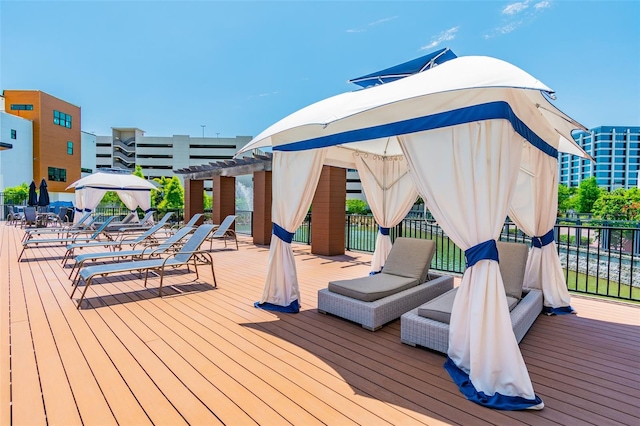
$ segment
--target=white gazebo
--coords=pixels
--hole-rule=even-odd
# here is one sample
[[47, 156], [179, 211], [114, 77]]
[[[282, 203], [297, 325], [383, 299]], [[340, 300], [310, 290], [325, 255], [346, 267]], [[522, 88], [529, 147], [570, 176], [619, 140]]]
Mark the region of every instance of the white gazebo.
[[436, 220], [455, 244], [465, 250], [467, 265], [452, 311], [448, 355], [456, 371], [448, 371], [467, 397], [489, 407], [505, 409], [541, 409], [544, 403], [536, 396], [512, 330], [495, 246], [507, 214], [536, 241], [528, 259], [526, 285], [543, 290], [545, 306], [560, 312], [571, 312], [570, 301], [552, 234], [557, 210], [558, 150], [589, 158], [572, 138], [572, 130], [584, 128], [549, 102], [555, 98], [551, 89], [522, 70], [506, 62], [488, 57], [453, 57], [436, 66], [424, 67], [419, 72], [387, 83], [384, 78], [372, 79], [382, 84], [328, 98], [293, 113], [262, 132], [237, 154], [268, 146], [273, 147], [273, 235], [264, 289], [257, 307], [288, 312], [299, 312], [300, 300], [295, 262], [291, 247], [292, 236], [310, 206], [323, 165], [357, 169], [376, 220], [381, 225], [373, 261], [373, 270], [382, 267], [391, 245], [387, 230], [402, 219], [419, 193]]
[[[151, 211], [151, 203], [150, 190], [158, 188], [153, 183], [149, 181], [132, 174], [128, 171], [109, 169], [102, 169], [102, 170], [80, 179], [66, 188], [75, 188], [75, 209], [77, 213], [88, 212], [93, 212], [104, 196], [107, 191], [115, 191], [128, 209], [134, 213], [139, 206], [145, 213]], [[82, 215], [76, 214], [73, 221], [78, 221]]]

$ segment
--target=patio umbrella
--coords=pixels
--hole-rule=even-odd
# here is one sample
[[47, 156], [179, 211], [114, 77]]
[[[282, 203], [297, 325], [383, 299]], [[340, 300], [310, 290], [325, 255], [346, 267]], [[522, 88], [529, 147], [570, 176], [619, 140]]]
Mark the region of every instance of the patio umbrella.
[[34, 206], [38, 205], [38, 196], [36, 190], [36, 186], [35, 181], [32, 181], [29, 187], [29, 193], [28, 200], [27, 202], [28, 206]]
[[50, 198], [48, 192], [47, 184], [44, 178], [42, 178], [39, 188], [38, 206], [44, 207], [49, 205], [50, 203]]
[[[590, 158], [573, 139], [572, 131], [587, 129], [550, 103], [555, 98], [553, 90], [518, 67], [495, 58], [472, 56], [453, 58], [416, 74], [375, 86], [325, 99], [291, 114], [262, 132], [236, 154], [263, 147], [273, 147], [273, 235], [264, 292], [258, 307], [293, 312], [299, 310], [299, 295], [295, 262], [291, 247], [292, 236], [311, 202], [323, 165], [356, 168], [356, 157], [406, 162], [413, 181], [434, 217], [451, 240], [466, 252], [467, 267], [454, 303], [451, 318], [447, 371], [468, 399], [483, 405], [501, 409], [542, 409], [542, 401], [535, 393], [512, 330], [503, 282], [499, 270], [496, 243], [513, 200], [519, 175], [526, 174], [542, 182], [534, 166], [548, 158], [556, 162], [559, 151]], [[554, 178], [544, 182], [544, 191], [530, 191], [529, 206], [538, 212], [556, 212], [552, 207]], [[543, 159], [534, 156], [529, 165], [523, 160], [532, 151], [543, 153]], [[538, 239], [543, 246], [548, 240], [544, 232]]]

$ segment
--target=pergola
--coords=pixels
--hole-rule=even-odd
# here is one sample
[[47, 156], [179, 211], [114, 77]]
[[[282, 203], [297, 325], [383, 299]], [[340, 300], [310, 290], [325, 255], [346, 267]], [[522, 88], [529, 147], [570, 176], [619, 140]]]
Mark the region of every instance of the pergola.
[[[204, 211], [203, 194], [205, 180], [213, 180], [213, 190], [212, 221], [219, 224], [228, 215], [235, 214], [235, 176], [253, 174], [253, 197], [254, 201], [252, 223], [253, 243], [261, 245], [270, 245], [272, 234], [272, 153], [253, 153], [251, 157], [232, 159], [174, 170], [174, 173], [183, 175], [185, 191], [185, 220]], [[345, 238], [344, 231], [346, 192], [346, 170], [338, 167], [324, 166], [320, 180], [313, 200], [314, 224], [311, 230], [312, 253], [331, 256], [345, 253]]]

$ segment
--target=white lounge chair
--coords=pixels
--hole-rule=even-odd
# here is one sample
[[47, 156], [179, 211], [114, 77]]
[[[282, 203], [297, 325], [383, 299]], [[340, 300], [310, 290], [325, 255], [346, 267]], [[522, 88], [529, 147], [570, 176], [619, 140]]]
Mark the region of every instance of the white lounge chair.
[[[500, 269], [510, 310], [510, 316], [514, 333], [519, 343], [543, 309], [543, 296], [540, 290], [531, 290], [523, 293], [523, 286], [525, 270], [529, 247], [523, 243], [503, 242], [497, 242]], [[444, 353], [448, 353], [449, 325], [451, 311], [457, 290], [456, 288], [402, 315], [401, 320], [401, 342], [413, 346], [418, 345]]]
[[170, 267], [188, 266], [191, 262], [194, 266], [197, 280], [199, 278], [197, 264], [210, 264], [215, 287], [217, 286], [213, 264], [213, 260], [210, 253], [199, 249], [202, 244], [213, 229], [213, 225], [200, 225], [190, 236], [180, 250], [164, 258], [139, 260], [109, 264], [88, 266], [81, 269], [70, 297], [72, 298], [81, 281], [84, 281], [85, 287], [77, 304], [77, 308], [79, 309], [87, 290], [92, 283], [96, 276], [105, 276], [114, 273], [137, 271], [145, 271], [144, 283], [146, 288], [149, 271], [156, 271], [160, 274], [159, 296], [162, 297], [162, 287], [165, 270]]
[[394, 243], [381, 273], [374, 275], [355, 279], [330, 282], [328, 288], [318, 291], [318, 312], [329, 313], [360, 324], [365, 328], [374, 331], [380, 328], [385, 324], [398, 318], [404, 313], [453, 288], [453, 276], [429, 274], [430, 263], [435, 251], [435, 242], [431, 240], [408, 238], [397, 238]]

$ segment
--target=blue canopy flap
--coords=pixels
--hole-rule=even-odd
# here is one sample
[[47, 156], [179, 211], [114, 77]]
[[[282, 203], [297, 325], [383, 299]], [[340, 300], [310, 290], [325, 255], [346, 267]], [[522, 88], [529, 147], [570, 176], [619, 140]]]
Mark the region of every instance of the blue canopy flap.
[[398, 65], [360, 77], [349, 80], [348, 82], [356, 84], [364, 88], [394, 81], [426, 70], [457, 57], [449, 48], [444, 48], [426, 55]]

